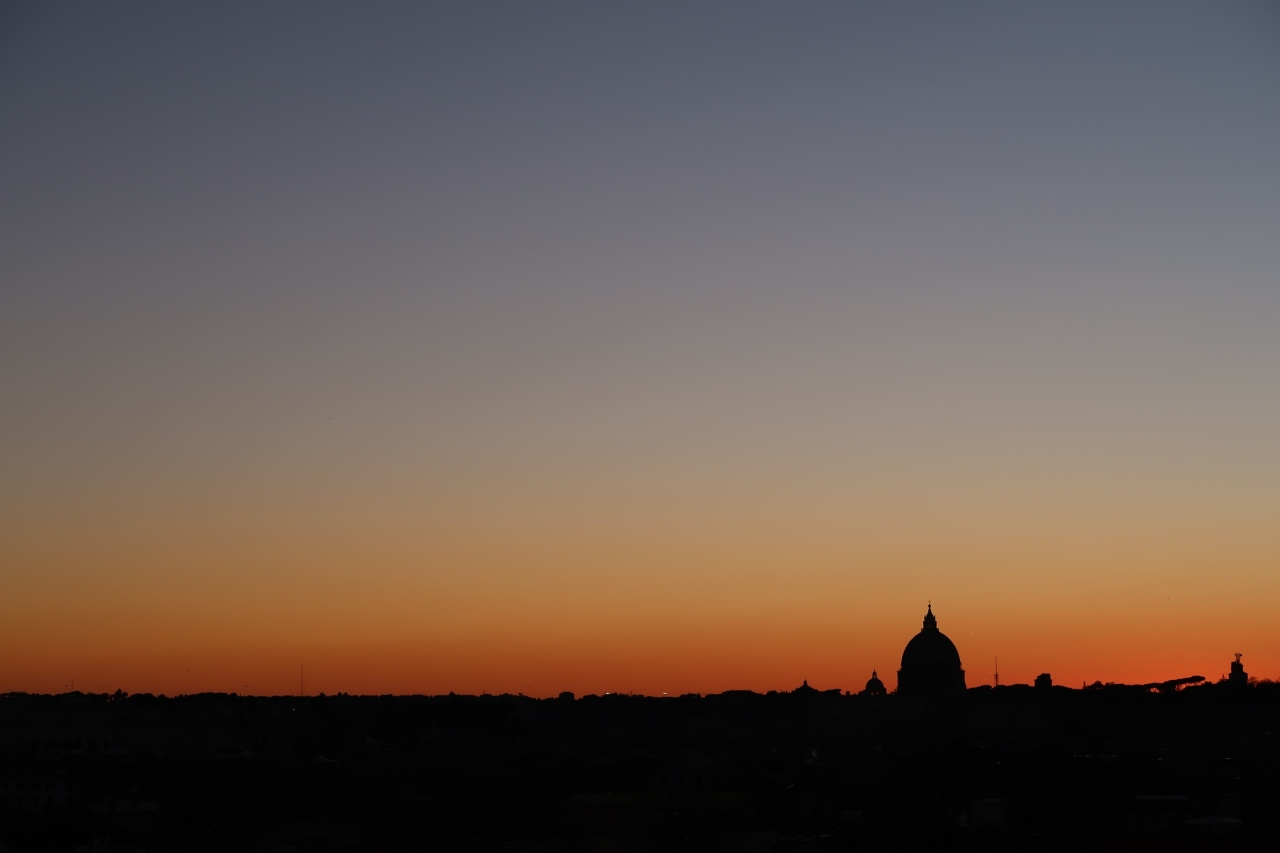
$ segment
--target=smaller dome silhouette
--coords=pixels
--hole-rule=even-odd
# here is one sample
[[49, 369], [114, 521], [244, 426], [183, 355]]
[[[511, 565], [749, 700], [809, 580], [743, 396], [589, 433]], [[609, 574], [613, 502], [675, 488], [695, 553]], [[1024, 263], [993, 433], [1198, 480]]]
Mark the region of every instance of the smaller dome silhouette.
[[885, 685], [878, 677], [877, 671], [873, 670], [872, 676], [868, 681], [863, 692], [868, 695], [885, 695], [887, 692]]

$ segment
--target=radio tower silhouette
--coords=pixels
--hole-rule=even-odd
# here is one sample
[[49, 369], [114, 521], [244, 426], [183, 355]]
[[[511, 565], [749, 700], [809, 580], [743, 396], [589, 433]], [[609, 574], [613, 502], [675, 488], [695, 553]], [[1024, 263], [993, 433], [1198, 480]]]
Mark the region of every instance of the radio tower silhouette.
[[998, 660], [998, 656], [995, 656], [995, 663], [994, 686], [999, 686], [1000, 682], [999, 683]]

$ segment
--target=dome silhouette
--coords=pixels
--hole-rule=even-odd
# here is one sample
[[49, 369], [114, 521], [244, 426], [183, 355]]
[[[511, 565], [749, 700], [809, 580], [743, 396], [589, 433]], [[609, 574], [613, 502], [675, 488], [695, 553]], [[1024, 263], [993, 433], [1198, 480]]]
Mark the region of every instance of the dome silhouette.
[[932, 614], [931, 603], [925, 616], [922, 630], [909, 641], [903, 653], [901, 668], [898, 673], [898, 693], [904, 696], [918, 698], [940, 698], [962, 694], [966, 688], [964, 672], [959, 654], [953, 642], [938, 630], [936, 617]]
[[867, 682], [863, 693], [869, 695], [885, 695], [887, 691], [885, 686], [878, 676], [877, 672], [874, 669], [872, 676]]

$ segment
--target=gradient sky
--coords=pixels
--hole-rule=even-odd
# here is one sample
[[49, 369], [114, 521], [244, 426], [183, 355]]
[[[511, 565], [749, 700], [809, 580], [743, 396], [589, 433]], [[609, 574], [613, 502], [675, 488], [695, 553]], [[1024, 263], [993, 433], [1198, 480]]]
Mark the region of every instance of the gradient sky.
[[1220, 675], [1238, 651], [1253, 676], [1280, 677], [1280, 15], [1273, 3], [908, 3], [6, 4], [0, 15], [0, 690], [292, 693], [305, 662], [308, 692], [672, 692], [862, 686], [874, 666], [889, 682], [930, 598], [974, 683], [1028, 681], [1047, 670], [1061, 683]]

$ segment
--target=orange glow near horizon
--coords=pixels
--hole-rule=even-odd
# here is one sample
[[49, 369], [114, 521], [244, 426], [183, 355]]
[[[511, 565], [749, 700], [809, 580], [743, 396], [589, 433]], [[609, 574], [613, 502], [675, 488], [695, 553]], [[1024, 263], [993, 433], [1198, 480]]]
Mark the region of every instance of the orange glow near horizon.
[[[0, 612], [2, 690], [184, 693], [219, 691], [261, 694], [294, 694], [305, 664], [307, 693], [578, 693], [711, 693], [728, 689], [787, 690], [801, 683], [856, 692], [875, 669], [892, 689], [904, 644], [919, 628], [926, 598], [960, 651], [970, 687], [991, 682], [997, 655], [1003, 683], [1027, 683], [1043, 671], [1069, 687], [1095, 681], [1145, 682], [1196, 674], [1215, 680], [1239, 650], [1252, 676], [1270, 677], [1280, 670], [1280, 646], [1264, 615], [1277, 583], [1239, 525], [1205, 541], [1169, 531], [1166, 553], [1143, 557], [1141, 528], [1070, 545], [1062, 533], [1037, 548], [1025, 524], [1023, 541], [989, 535], [978, 525], [934, 523], [932, 540], [904, 536], [904, 519], [808, 516], [799, 522], [695, 528], [680, 521], [677, 507], [668, 526], [599, 524], [595, 538], [569, 536], [552, 525], [508, 526], [505, 537], [456, 524], [417, 527], [418, 540], [386, 526], [357, 537], [317, 526], [306, 538], [287, 529], [251, 548], [251, 537], [191, 530], [186, 542], [132, 540], [126, 528], [78, 543], [31, 542], [21, 555], [11, 539], [4, 547], [32, 568], [12, 578]], [[1210, 560], [1233, 578], [1253, 577], [1253, 588], [1234, 595], [1202, 567]], [[42, 612], [14, 604], [48, 601]], [[311, 547], [290, 548], [291, 534]]]
[[[303, 667], [307, 692], [371, 694], [516, 693], [545, 698], [569, 689], [578, 694], [620, 692], [649, 694], [712, 693], [730, 689], [790, 690], [805, 680], [817, 688], [859, 691], [874, 668], [892, 689], [902, 647], [911, 634], [902, 630], [890, 639], [786, 625], [761, 625], [665, 630], [659, 640], [638, 631], [586, 634], [529, 642], [527, 638], [455, 636], [438, 642], [334, 645], [319, 641], [266, 647], [218, 645], [169, 652], [114, 642], [103, 648], [68, 643], [69, 648], [52, 647], [37, 655], [6, 655], [7, 688], [35, 692], [111, 692], [117, 689], [173, 695], [208, 691], [266, 695], [296, 694]], [[1226, 669], [1230, 653], [1204, 653], [1214, 637], [1169, 637], [1166, 649], [1150, 639], [1128, 642], [1132, 654], [1115, 654], [1125, 639], [1102, 641], [1065, 650], [1037, 630], [1028, 637], [1008, 632], [999, 641], [949, 633], [960, 648], [969, 686], [992, 683], [993, 651], [1000, 653], [1001, 683], [1029, 683], [1039, 672], [1052, 672], [1055, 682], [1073, 687], [1096, 680], [1136, 683], [1199, 674], [1215, 681]], [[1252, 675], [1270, 676], [1262, 655], [1246, 655], [1245, 662]]]

